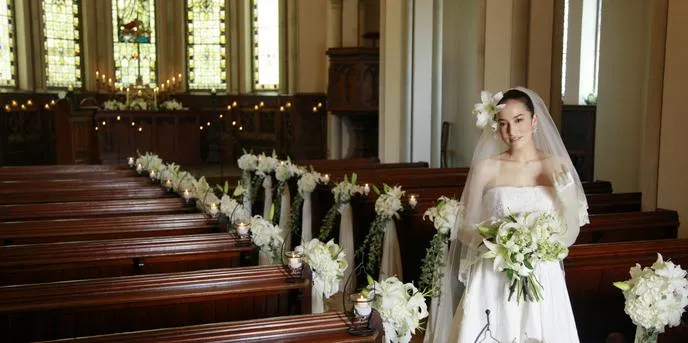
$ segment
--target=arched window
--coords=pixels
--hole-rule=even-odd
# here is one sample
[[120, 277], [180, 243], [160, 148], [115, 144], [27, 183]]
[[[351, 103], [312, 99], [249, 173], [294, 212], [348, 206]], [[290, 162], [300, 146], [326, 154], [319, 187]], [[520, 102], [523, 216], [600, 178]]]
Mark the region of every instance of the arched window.
[[157, 74], [155, 11], [155, 0], [112, 0], [113, 42], [115, 73], [115, 81], [118, 86], [125, 86], [133, 84], [156, 86]]
[[0, 36], [0, 87], [16, 87], [16, 82], [15, 52], [14, 43], [15, 38], [14, 31], [13, 8], [12, 0], [0, 0], [0, 32], [4, 32]]
[[253, 87], [255, 91], [266, 90], [276, 90], [279, 88], [280, 74], [280, 5], [278, 0], [253, 0], [252, 13], [252, 49]]
[[80, 0], [42, 0], [43, 23], [46, 81], [47, 87], [67, 87], [72, 86], [79, 89], [82, 85], [80, 34], [80, 19], [79, 15], [80, 5]]
[[226, 13], [224, 0], [187, 0], [187, 50], [188, 64], [187, 77], [189, 89], [226, 89], [226, 52], [227, 46], [225, 28]]

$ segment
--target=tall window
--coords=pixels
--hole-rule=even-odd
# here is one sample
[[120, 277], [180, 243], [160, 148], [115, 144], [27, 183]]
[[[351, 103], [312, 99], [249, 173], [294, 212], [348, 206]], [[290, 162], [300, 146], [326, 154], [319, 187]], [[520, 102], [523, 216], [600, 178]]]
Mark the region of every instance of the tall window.
[[564, 21], [562, 67], [562, 96], [566, 103], [575, 104], [596, 103], [599, 65], [601, 18], [601, 10], [602, 0], [564, 0]]
[[280, 43], [280, 29], [279, 0], [253, 0], [252, 15], [252, 32], [253, 40], [252, 44], [253, 70], [253, 80], [254, 90], [277, 90], [279, 86], [280, 74]]
[[568, 25], [569, 23], [569, 0], [564, 0], [564, 6], [563, 29], [563, 50], [562, 54], [561, 85], [562, 85], [561, 90], [562, 97], [566, 94], [567, 68], [568, 39], [569, 35]]
[[81, 56], [80, 45], [79, 16], [80, 0], [43, 0], [43, 25], [46, 75], [47, 87], [65, 87], [72, 86], [78, 88], [82, 87], [81, 70]]
[[190, 89], [226, 89], [226, 46], [225, 23], [225, 0], [187, 0], [187, 29], [188, 85]]
[[136, 84], [148, 85], [155, 87], [157, 77], [156, 50], [155, 5], [155, 0], [112, 0], [114, 62], [115, 66], [115, 81], [118, 86]]
[[16, 86], [15, 50], [14, 47], [14, 26], [12, 0], [0, 0], [0, 32], [3, 34], [0, 34], [0, 86], [5, 87], [12, 87]]

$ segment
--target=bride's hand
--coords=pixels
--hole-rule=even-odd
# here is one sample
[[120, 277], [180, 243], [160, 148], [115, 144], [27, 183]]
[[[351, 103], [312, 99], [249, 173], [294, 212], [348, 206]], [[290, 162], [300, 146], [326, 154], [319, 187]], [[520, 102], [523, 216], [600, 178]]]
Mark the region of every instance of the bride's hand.
[[560, 192], [574, 184], [573, 175], [566, 165], [561, 165], [561, 169], [552, 173], [553, 184], [556, 190]]

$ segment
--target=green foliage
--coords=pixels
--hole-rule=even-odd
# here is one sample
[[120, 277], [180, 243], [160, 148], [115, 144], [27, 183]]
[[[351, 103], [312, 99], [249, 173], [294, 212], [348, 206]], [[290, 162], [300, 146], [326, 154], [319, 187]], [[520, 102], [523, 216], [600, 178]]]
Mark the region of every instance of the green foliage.
[[382, 253], [382, 246], [385, 232], [385, 228], [389, 220], [393, 219], [377, 216], [372, 223], [368, 233], [365, 238], [363, 243], [357, 250], [355, 255], [363, 257], [364, 259], [366, 250], [369, 252], [365, 262], [366, 271], [374, 271], [376, 275], [378, 271]]
[[341, 204], [336, 202], [328, 211], [323, 219], [321, 227], [319, 236], [319, 240], [323, 242], [327, 242], [331, 238], [330, 236], [334, 223], [337, 218], [339, 214], [338, 210]]
[[[284, 191], [284, 187], [286, 186], [286, 183], [279, 182], [277, 186], [277, 189], [276, 196], [273, 197], [272, 202], [273, 202], [272, 207], [274, 210], [274, 216], [271, 222], [275, 225], [279, 224], [280, 217], [281, 213], [281, 198]], [[285, 229], [287, 228], [283, 228], [281, 229]]]
[[448, 235], [437, 232], [431, 241], [430, 246], [426, 251], [426, 255], [421, 262], [421, 271], [419, 281], [419, 288], [425, 290], [429, 296], [439, 296], [440, 294], [439, 283], [443, 276], [442, 269], [440, 268], [444, 267], [443, 258], [444, 258], [443, 251], [447, 245], [449, 236]]
[[301, 237], [301, 224], [300, 220], [302, 211], [301, 211], [304, 201], [304, 200], [300, 193], [297, 192], [292, 205], [291, 210], [290, 217], [291, 231], [293, 235]]

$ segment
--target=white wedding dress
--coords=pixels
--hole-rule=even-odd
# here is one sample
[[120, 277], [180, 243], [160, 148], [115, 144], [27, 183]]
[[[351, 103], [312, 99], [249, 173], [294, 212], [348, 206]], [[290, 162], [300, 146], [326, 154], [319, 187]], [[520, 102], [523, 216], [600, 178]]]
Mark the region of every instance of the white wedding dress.
[[[542, 286], [544, 300], [537, 302], [521, 301], [520, 306], [515, 300], [515, 296], [508, 302], [509, 290], [509, 282], [504, 273], [494, 270], [492, 260], [482, 259], [472, 267], [471, 276], [465, 292], [455, 312], [451, 332], [451, 342], [473, 343], [486, 323], [486, 310], [490, 310], [490, 328], [493, 338], [502, 343], [522, 342], [561, 343], [579, 342], [576, 327], [561, 265], [557, 262], [545, 262], [536, 267], [535, 273]], [[541, 211], [554, 211], [554, 188], [545, 186], [516, 187], [512, 186], [499, 186], [489, 189], [484, 193], [482, 205], [485, 218], [494, 217], [502, 218], [511, 213]], [[488, 335], [487, 339], [477, 341], [494, 342]]]

